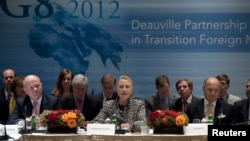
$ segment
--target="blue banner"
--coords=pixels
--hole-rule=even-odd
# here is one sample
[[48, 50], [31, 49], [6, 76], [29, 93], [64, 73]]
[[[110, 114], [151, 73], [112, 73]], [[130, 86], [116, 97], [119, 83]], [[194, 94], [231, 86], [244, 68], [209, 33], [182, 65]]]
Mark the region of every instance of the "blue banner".
[[241, 97], [245, 97], [245, 84], [250, 75], [249, 59], [250, 47], [250, 2], [247, 0], [236, 1], [232, 0], [218, 2], [214, 0], [208, 2], [196, 0], [182, 0], [178, 1], [164, 0], [84, 0], [1, 0], [0, 19], [0, 69], [11, 68], [15, 69], [18, 75], [36, 74], [41, 77], [43, 84], [43, 88], [46, 93], [50, 93], [56, 83], [57, 76], [62, 68], [67, 68], [73, 70], [74, 74], [81, 73], [85, 74], [90, 80], [89, 93], [94, 94], [101, 91], [100, 79], [103, 74], [108, 73], [112, 73], [117, 77], [123, 74], [129, 75], [134, 80], [134, 95], [141, 98], [153, 93], [156, 91], [154, 80], [160, 74], [164, 74], [168, 75], [171, 81], [171, 92], [177, 94], [175, 87], [175, 83], [179, 77], [184, 77], [188, 78], [194, 82], [194, 95], [203, 96], [202, 87], [203, 80], [209, 76], [216, 76], [217, 74], [224, 73], [228, 74], [231, 80], [230, 92]]

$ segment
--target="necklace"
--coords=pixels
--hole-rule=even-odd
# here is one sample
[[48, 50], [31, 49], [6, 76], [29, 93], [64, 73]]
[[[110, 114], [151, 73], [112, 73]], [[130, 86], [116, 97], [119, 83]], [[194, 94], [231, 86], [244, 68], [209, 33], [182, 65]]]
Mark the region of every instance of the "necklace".
[[117, 102], [117, 108], [119, 112], [119, 113], [123, 113], [123, 112], [125, 108], [126, 107], [122, 106]]

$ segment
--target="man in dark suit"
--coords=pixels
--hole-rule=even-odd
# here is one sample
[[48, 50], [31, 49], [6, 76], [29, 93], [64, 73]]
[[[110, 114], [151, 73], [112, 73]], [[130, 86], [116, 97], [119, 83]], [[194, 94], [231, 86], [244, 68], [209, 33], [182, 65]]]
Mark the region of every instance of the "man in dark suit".
[[2, 73], [2, 83], [4, 87], [0, 89], [0, 112], [1, 110], [0, 123], [2, 124], [6, 124], [6, 123], [8, 119], [10, 114], [9, 109], [10, 104], [9, 102], [12, 96], [14, 96], [14, 94], [11, 90], [11, 84], [13, 80], [15, 77], [15, 71], [12, 69], [5, 69]]
[[51, 95], [45, 94], [43, 94], [42, 89], [42, 84], [39, 77], [35, 75], [29, 75], [25, 77], [23, 81], [23, 86], [24, 90], [27, 95], [27, 96], [17, 99], [16, 104], [16, 105], [13, 112], [10, 116], [7, 123], [10, 124], [16, 124], [18, 118], [19, 119], [25, 119], [28, 117], [32, 116], [32, 114], [35, 114], [37, 116], [43, 112], [43, 110], [54, 110], [59, 109], [61, 108], [59, 99], [56, 97]]
[[181, 79], [177, 80], [176, 85], [175, 84], [176, 89], [180, 96], [181, 97], [177, 99], [173, 108], [173, 110], [177, 111], [181, 111], [186, 113], [187, 111], [186, 112], [188, 105], [189, 104], [199, 100], [200, 98], [197, 97], [192, 94], [193, 86], [193, 82], [186, 78], [179, 78]]
[[201, 99], [195, 102], [188, 105], [187, 113], [189, 120], [190, 124], [193, 120], [194, 119], [202, 119], [205, 115], [208, 120], [208, 116], [212, 116], [213, 118], [213, 124], [218, 125], [225, 125], [230, 124], [232, 123], [233, 115], [232, 117], [233, 111], [233, 107], [232, 105], [227, 103], [224, 101], [219, 99], [220, 88], [220, 83], [218, 79], [214, 77], [209, 77], [204, 80], [203, 85], [204, 98]]
[[102, 103], [102, 107], [104, 106], [106, 101], [113, 99], [115, 99], [117, 96], [117, 94], [114, 89], [115, 89], [116, 79], [113, 75], [109, 74], [105, 74], [101, 79], [102, 92], [95, 95], [95, 96], [99, 101], [100, 102]]
[[81, 74], [76, 74], [78, 75], [75, 75], [72, 81], [72, 85], [73, 93], [65, 96], [61, 98], [61, 103], [62, 109], [69, 109], [67, 110], [77, 109], [81, 111], [85, 118], [85, 121], [90, 121], [96, 117], [100, 110], [102, 105], [101, 104], [103, 103], [98, 102], [98, 100], [94, 96], [87, 94], [88, 86], [88, 78], [85, 76]]
[[145, 98], [146, 115], [149, 116], [152, 111], [163, 109], [172, 109], [173, 105], [174, 107], [175, 102], [178, 97], [175, 95], [170, 93], [170, 85], [169, 78], [165, 75], [159, 75], [155, 80], [155, 84], [157, 91], [156, 93]]
[[246, 96], [248, 97], [241, 100], [235, 102], [234, 105], [234, 115], [233, 124], [250, 124], [250, 110], [249, 106], [250, 100], [250, 79], [248, 79], [246, 86]]

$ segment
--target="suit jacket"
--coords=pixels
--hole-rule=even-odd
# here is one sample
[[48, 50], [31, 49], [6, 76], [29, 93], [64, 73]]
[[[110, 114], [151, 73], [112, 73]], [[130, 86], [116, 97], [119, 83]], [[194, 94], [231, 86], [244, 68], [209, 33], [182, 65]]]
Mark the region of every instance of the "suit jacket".
[[[93, 96], [97, 97], [96, 98], [101, 104], [102, 105], [101, 108], [103, 108], [103, 101], [104, 99], [103, 92], [101, 93], [99, 93]], [[106, 101], [116, 99], [117, 97], [117, 93], [115, 92], [114, 91], [112, 97], [106, 100]]]
[[245, 98], [247, 99], [243, 99], [234, 103], [234, 112], [233, 116], [234, 114], [233, 124], [237, 124], [249, 121], [249, 99]]
[[[99, 112], [101, 108], [102, 105], [100, 104], [103, 104], [99, 102], [96, 97], [93, 96], [88, 94], [85, 94], [84, 103], [81, 111], [85, 118], [85, 121], [90, 121], [94, 119]], [[62, 108], [62, 109], [67, 110], [77, 109], [74, 94], [70, 94], [61, 98], [60, 100]]]
[[[150, 114], [150, 112], [157, 110], [162, 109], [161, 105], [161, 101], [159, 93], [158, 92], [145, 98], [145, 102], [146, 112], [147, 118]], [[177, 96], [173, 94], [169, 94], [168, 97], [168, 103], [167, 107], [170, 109], [172, 109], [173, 105], [174, 107], [175, 102], [178, 97]]]
[[[25, 97], [18, 98], [16, 102], [16, 105], [12, 113], [9, 118], [7, 123], [10, 124], [16, 124], [16, 120], [19, 119], [25, 119], [26, 117], [30, 117], [32, 115], [32, 111], [33, 107], [31, 100], [29, 96], [25, 96]], [[42, 98], [40, 106], [40, 115], [43, 111], [44, 110], [54, 110], [61, 109], [59, 98], [56, 97], [48, 94], [42, 94]]]
[[[216, 125], [227, 125], [232, 123], [233, 117], [233, 106], [230, 104], [229, 104], [222, 100], [218, 99], [217, 98], [214, 114], [213, 124]], [[188, 105], [187, 113], [189, 120], [190, 123], [192, 123], [193, 119], [199, 119], [201, 120], [205, 114], [204, 111], [204, 97], [196, 102], [192, 103]], [[217, 117], [221, 114], [226, 115], [224, 116], [226, 117], [222, 118]]]
[[234, 103], [235, 102], [241, 100], [241, 98], [237, 96], [230, 94], [228, 94], [228, 96], [226, 100], [224, 100], [228, 103], [233, 105]]
[[107, 101], [104, 107], [94, 119], [93, 122], [98, 122], [102, 123], [106, 121], [104, 120], [108, 118], [112, 119], [112, 115], [115, 114], [116, 114], [119, 127], [121, 123], [128, 123], [131, 125], [131, 129], [134, 125], [135, 127], [139, 127], [144, 123], [146, 123], [146, 115], [144, 102], [141, 100], [135, 99], [134, 97], [130, 97], [129, 100], [127, 107], [126, 106], [122, 112], [121, 111], [117, 103], [118, 103], [118, 98], [116, 99]]
[[6, 100], [4, 89], [3, 87], [1, 90], [0, 88], [0, 112], [1, 110], [0, 123], [2, 124], [6, 124], [9, 117], [9, 100]]
[[[175, 101], [175, 105], [173, 106], [173, 110], [178, 111], [182, 111], [180, 112], [184, 111], [182, 109], [182, 98], [180, 97]], [[196, 97], [197, 96], [192, 95], [191, 103], [198, 101], [200, 98]]]

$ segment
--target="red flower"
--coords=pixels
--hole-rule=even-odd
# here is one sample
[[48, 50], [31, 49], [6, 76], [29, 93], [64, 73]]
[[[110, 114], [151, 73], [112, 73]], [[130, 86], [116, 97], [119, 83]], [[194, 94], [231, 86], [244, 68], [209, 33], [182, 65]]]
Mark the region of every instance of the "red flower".
[[152, 122], [154, 122], [157, 118], [159, 114], [159, 113], [155, 111], [151, 113], [149, 118], [151, 119], [148, 119]]
[[57, 114], [55, 113], [50, 113], [47, 118], [48, 118], [49, 121], [55, 121], [57, 118]]
[[77, 126], [81, 127], [82, 126], [84, 125], [85, 119], [84, 115], [78, 110], [44, 110], [42, 114], [39, 116], [40, 120], [42, 126], [47, 126], [47, 123], [52, 123], [54, 125], [69, 126], [67, 127], [73, 128]]
[[159, 125], [164, 125], [168, 126], [169, 125], [173, 126], [174, 125], [179, 126], [183, 126], [188, 124], [189, 120], [186, 114], [182, 112], [178, 112], [171, 110], [156, 110], [151, 112], [148, 118], [148, 124], [150, 127], [161, 126]]

